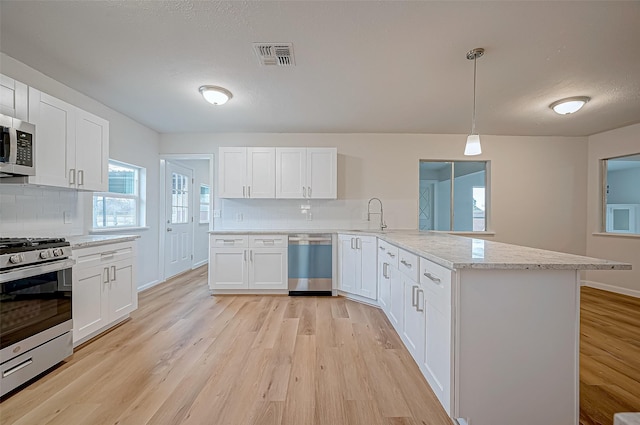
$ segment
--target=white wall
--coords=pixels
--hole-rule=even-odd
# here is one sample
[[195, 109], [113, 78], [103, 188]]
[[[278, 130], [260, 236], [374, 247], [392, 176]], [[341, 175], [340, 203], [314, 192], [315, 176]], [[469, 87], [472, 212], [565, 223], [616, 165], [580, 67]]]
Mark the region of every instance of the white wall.
[[[157, 282], [159, 278], [158, 248], [159, 162], [158, 150], [159, 136], [156, 132], [136, 122], [124, 115], [54, 80], [32, 68], [0, 52], [0, 73], [1, 73], [108, 120], [110, 124], [110, 158], [147, 168], [147, 213], [146, 222], [149, 229], [126, 233], [130, 234], [134, 233], [142, 236], [138, 241], [138, 287], [145, 286]], [[28, 216], [19, 216], [16, 229], [20, 228], [30, 234], [57, 232], [58, 235], [85, 234], [91, 224], [91, 195], [85, 193], [73, 194], [69, 200], [65, 200], [63, 205], [56, 204], [56, 209], [66, 209], [71, 210], [75, 221], [72, 226], [65, 226], [61, 214], [35, 221]], [[13, 191], [0, 186], [0, 217], [4, 222], [5, 212], [9, 205], [6, 201]], [[43, 198], [41, 202], [48, 203], [47, 199], [68, 197], [63, 190], [40, 188]], [[19, 199], [19, 205], [30, 212], [32, 204], [38, 206], [40, 201]], [[34, 192], [30, 187], [21, 196], [32, 197]]]
[[588, 215], [587, 234], [587, 255], [595, 257], [627, 262], [632, 264], [633, 271], [594, 271], [586, 273], [586, 279], [591, 285], [640, 297], [640, 236], [630, 236], [602, 235], [594, 234], [602, 231], [601, 226], [600, 160], [624, 155], [640, 153], [640, 123], [588, 137], [588, 192], [587, 211]]
[[[384, 204], [386, 221], [390, 228], [418, 228], [419, 159], [462, 160], [466, 135], [358, 134], [246, 134], [162, 134], [160, 140], [161, 154], [202, 153], [216, 154], [219, 146], [334, 146], [338, 148], [338, 200], [318, 202], [314, 209], [313, 220], [309, 223], [300, 211], [300, 201], [256, 200], [215, 200], [217, 208], [222, 210], [223, 219], [215, 222], [215, 229], [236, 228], [257, 228], [265, 215], [275, 215], [279, 209], [281, 221], [277, 226], [293, 228], [315, 227], [317, 223], [350, 224], [350, 228], [369, 226], [364, 220], [367, 200], [372, 197], [380, 197]], [[484, 154], [476, 159], [491, 161], [491, 187], [488, 197], [491, 202], [492, 213], [489, 230], [495, 231], [494, 240], [578, 254], [585, 254], [586, 200], [587, 138], [554, 137], [482, 136]], [[238, 212], [244, 215], [242, 223], [234, 221]], [[339, 215], [346, 218], [333, 220]]]

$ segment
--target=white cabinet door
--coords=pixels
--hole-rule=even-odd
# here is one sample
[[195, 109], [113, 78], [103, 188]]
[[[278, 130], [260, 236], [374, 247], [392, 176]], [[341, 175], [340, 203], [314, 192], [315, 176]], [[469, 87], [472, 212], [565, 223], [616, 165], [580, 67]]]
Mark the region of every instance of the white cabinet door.
[[359, 276], [356, 282], [358, 286], [356, 293], [362, 296], [373, 300], [377, 300], [377, 244], [376, 237], [369, 236], [357, 237], [356, 244], [360, 261], [359, 268]]
[[350, 293], [355, 294], [357, 289], [356, 283], [359, 272], [359, 263], [358, 252], [355, 247], [356, 238], [350, 235], [339, 235], [339, 243], [338, 250], [340, 274], [340, 290]]
[[6, 115], [25, 121], [29, 121], [28, 116], [28, 90], [27, 85], [4, 75], [0, 74], [0, 113]]
[[108, 279], [104, 266], [100, 265], [86, 268], [80, 267], [74, 267], [72, 276], [73, 284], [72, 310], [73, 314], [73, 342], [77, 341], [107, 325], [109, 320], [109, 286]]
[[29, 92], [29, 119], [36, 127], [36, 176], [29, 180], [34, 183], [49, 186], [66, 187], [76, 187], [77, 177], [75, 162], [75, 112], [76, 108], [69, 104], [30, 87]]
[[383, 257], [378, 263], [378, 302], [380, 306], [387, 316], [389, 315], [390, 304], [391, 300], [390, 299], [391, 295], [390, 290], [390, 277], [388, 269], [389, 267], [389, 263], [385, 262]]
[[209, 279], [210, 289], [232, 289], [237, 290], [244, 289], [248, 289], [248, 268], [247, 264], [248, 258], [248, 250], [244, 248], [231, 248], [217, 249], [211, 249], [209, 268]]
[[425, 304], [426, 316], [426, 333], [424, 357], [421, 369], [434, 392], [447, 412], [450, 412], [451, 358], [451, 318], [450, 314], [446, 314], [439, 310], [434, 303], [430, 302], [430, 292], [426, 293], [427, 300]]
[[218, 183], [219, 197], [224, 198], [242, 198], [246, 197], [247, 154], [246, 148], [233, 148], [221, 147], [219, 150], [219, 170]]
[[390, 275], [390, 302], [391, 304], [389, 312], [389, 319], [396, 330], [399, 334], [402, 332], [404, 301], [404, 292], [403, 283], [401, 278], [401, 274], [397, 268], [393, 267], [388, 267], [388, 272]]
[[402, 337], [410, 353], [418, 365], [422, 364], [424, 356], [425, 324], [424, 293], [420, 285], [407, 276], [403, 274], [401, 278], [404, 294]]
[[108, 185], [109, 133], [109, 122], [85, 111], [77, 109], [75, 122], [76, 128], [75, 136], [76, 138], [75, 144], [76, 150], [75, 155], [75, 165], [77, 177], [77, 185], [78, 189], [97, 191], [108, 191]]
[[137, 308], [137, 288], [135, 287], [134, 276], [135, 276], [133, 258], [118, 261], [108, 265], [109, 271], [109, 318], [111, 322], [125, 316]]
[[289, 199], [296, 199], [305, 198], [307, 193], [306, 181], [307, 173], [307, 156], [305, 148], [276, 148], [276, 198]]
[[307, 197], [315, 199], [337, 199], [337, 148], [307, 148], [307, 166], [306, 175]]
[[286, 290], [288, 281], [287, 256], [288, 248], [254, 248], [249, 250], [249, 289]]
[[275, 148], [247, 148], [247, 180], [246, 198], [275, 198]]

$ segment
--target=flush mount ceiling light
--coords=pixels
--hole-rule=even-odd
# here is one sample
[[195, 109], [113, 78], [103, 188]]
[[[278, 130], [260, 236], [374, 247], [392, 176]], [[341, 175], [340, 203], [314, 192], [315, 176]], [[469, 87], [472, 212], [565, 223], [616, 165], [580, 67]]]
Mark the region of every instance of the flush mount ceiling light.
[[591, 98], [584, 96], [580, 96], [578, 97], [572, 97], [559, 100], [549, 105], [549, 107], [557, 113], [562, 115], [575, 113], [583, 107]]
[[233, 97], [232, 93], [226, 89], [218, 86], [204, 85], [199, 88], [200, 93], [201, 93], [205, 100], [212, 104], [217, 105], [224, 105], [227, 101]]
[[471, 134], [468, 136], [465, 148], [464, 155], [469, 156], [478, 155], [482, 153], [479, 135], [477, 134], [475, 129], [476, 107], [476, 59], [484, 55], [484, 48], [475, 48], [467, 53], [466, 58], [474, 61], [474, 75], [473, 98], [473, 104], [472, 125]]

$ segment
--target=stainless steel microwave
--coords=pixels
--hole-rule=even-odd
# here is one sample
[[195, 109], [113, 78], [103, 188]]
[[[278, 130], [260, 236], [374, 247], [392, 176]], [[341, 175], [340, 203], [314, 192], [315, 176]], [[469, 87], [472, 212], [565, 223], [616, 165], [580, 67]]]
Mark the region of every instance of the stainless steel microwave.
[[0, 115], [0, 128], [1, 132], [0, 153], [0, 177], [31, 176], [35, 175], [35, 126], [27, 122], [4, 115]]

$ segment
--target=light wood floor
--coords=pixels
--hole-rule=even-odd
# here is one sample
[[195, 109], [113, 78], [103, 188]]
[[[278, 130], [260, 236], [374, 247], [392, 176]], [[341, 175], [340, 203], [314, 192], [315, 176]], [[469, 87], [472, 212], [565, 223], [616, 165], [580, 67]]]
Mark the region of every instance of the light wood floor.
[[580, 423], [586, 425], [611, 425], [613, 421], [613, 414], [619, 412], [640, 411], [640, 299], [586, 287], [581, 289], [580, 387]]
[[77, 350], [68, 361], [29, 386], [7, 398], [0, 405], [0, 423], [39, 425], [159, 424], [236, 425], [252, 424], [315, 425], [451, 425], [449, 420], [388, 321], [380, 310], [340, 298], [230, 296], [212, 297], [207, 291], [205, 266], [140, 294], [139, 308], [128, 322]]

